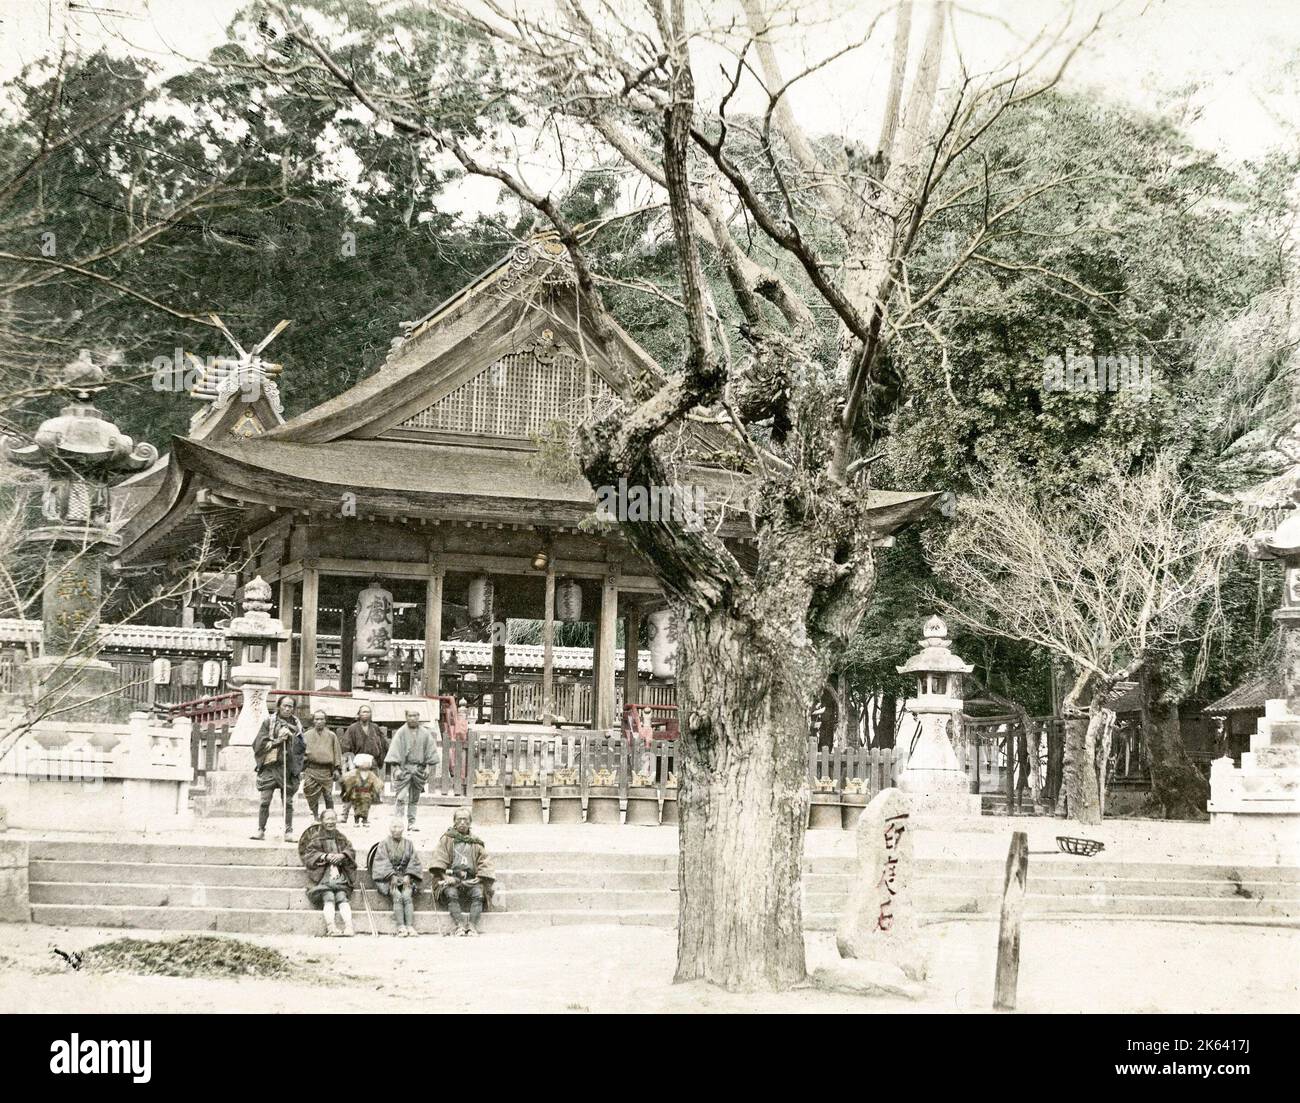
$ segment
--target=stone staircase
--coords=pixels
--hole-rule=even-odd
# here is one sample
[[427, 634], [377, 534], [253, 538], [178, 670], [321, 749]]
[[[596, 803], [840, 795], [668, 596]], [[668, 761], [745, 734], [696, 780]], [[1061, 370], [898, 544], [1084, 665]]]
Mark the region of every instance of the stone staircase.
[[[319, 921], [304, 892], [305, 880], [293, 846], [214, 846], [70, 841], [35, 841], [30, 844], [29, 887], [33, 921], [49, 925], [265, 933], [313, 933]], [[1031, 860], [1027, 917], [1093, 918], [1118, 917], [1300, 925], [1300, 869], [1273, 866], [1179, 865], [1105, 862], [1061, 856]], [[631, 924], [673, 926], [677, 910], [676, 856], [668, 854], [502, 851], [496, 856], [505, 909], [484, 916], [485, 930], [510, 931], [555, 924]], [[919, 860], [915, 889], [920, 912], [934, 918], [996, 917], [1003, 883], [1001, 861]], [[833, 929], [847, 897], [854, 864], [849, 858], [818, 857], [805, 866], [805, 925], [810, 929]], [[416, 928], [430, 933], [448, 922], [423, 893], [416, 902]], [[362, 876], [377, 930], [393, 929], [388, 905]], [[370, 927], [360, 894], [354, 894], [353, 909], [359, 932]]]

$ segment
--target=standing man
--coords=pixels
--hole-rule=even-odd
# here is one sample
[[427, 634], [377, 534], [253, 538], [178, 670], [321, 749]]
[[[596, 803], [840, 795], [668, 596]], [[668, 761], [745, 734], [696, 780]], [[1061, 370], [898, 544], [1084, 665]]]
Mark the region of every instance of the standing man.
[[[454, 814], [452, 827], [443, 834], [430, 861], [430, 869], [436, 880], [435, 893], [447, 903], [453, 926], [447, 933], [467, 936], [480, 934], [480, 917], [486, 902], [490, 905], [495, 878], [494, 867], [482, 840], [471, 834], [471, 812], [465, 808], [458, 808]], [[467, 920], [462, 909], [462, 902], [469, 902], [469, 915]]]
[[388, 745], [383, 730], [372, 721], [371, 706], [363, 704], [358, 709], [357, 718], [345, 731], [340, 741], [344, 770], [349, 771], [353, 768], [355, 756], [359, 754], [370, 754], [375, 762], [383, 762]]
[[333, 785], [336, 777], [341, 773], [342, 757], [338, 737], [326, 724], [327, 716], [323, 709], [318, 709], [312, 715], [312, 728], [305, 733], [305, 762], [303, 788], [313, 819], [319, 821], [318, 803], [323, 796], [326, 809], [333, 810]]
[[323, 813], [319, 828], [309, 828], [300, 844], [301, 855], [310, 882], [307, 892], [310, 901], [322, 907], [325, 936], [336, 934], [334, 919], [336, 910], [342, 925], [341, 935], [351, 937], [355, 934], [350, 906], [350, 896], [355, 886], [356, 874], [355, 852], [347, 837], [338, 831], [336, 815], [331, 808]]
[[423, 876], [423, 870], [414, 846], [404, 835], [404, 822], [400, 818], [392, 820], [388, 837], [375, 847], [371, 873], [372, 880], [380, 893], [391, 897], [396, 934], [401, 938], [418, 934], [414, 925], [413, 896]]
[[285, 814], [285, 841], [292, 841], [293, 800], [303, 768], [305, 745], [301, 724], [295, 715], [295, 703], [292, 697], [283, 694], [278, 700], [275, 713], [264, 720], [252, 744], [256, 766], [256, 786], [261, 796], [257, 833], [251, 837], [258, 840], [264, 839], [273, 793], [281, 791]]
[[422, 723], [418, 710], [407, 710], [405, 723], [395, 731], [385, 759], [385, 763], [394, 767], [394, 779], [396, 814], [400, 815], [405, 804], [408, 831], [417, 831], [415, 823], [418, 800], [427, 783], [430, 770], [437, 770], [441, 760], [436, 722], [432, 728]]

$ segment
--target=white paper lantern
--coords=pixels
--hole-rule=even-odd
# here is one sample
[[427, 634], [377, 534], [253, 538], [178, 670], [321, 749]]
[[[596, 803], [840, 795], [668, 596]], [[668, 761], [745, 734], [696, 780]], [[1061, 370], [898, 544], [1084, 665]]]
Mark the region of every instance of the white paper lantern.
[[393, 618], [393, 596], [375, 578], [368, 586], [359, 593], [356, 606], [356, 635], [355, 654], [360, 657], [385, 658], [392, 638]]
[[564, 579], [557, 584], [555, 594], [556, 615], [561, 621], [572, 622], [580, 621], [582, 614], [583, 598], [581, 586], [577, 581], [570, 579]]
[[485, 575], [480, 575], [470, 580], [468, 588], [467, 602], [469, 617], [473, 620], [480, 620], [491, 617], [493, 610], [494, 588], [491, 579]]
[[216, 660], [211, 659], [203, 663], [201, 673], [202, 685], [207, 688], [215, 688], [220, 684], [222, 672], [222, 664]]
[[657, 677], [671, 677], [675, 676], [676, 642], [675, 620], [672, 610], [662, 609], [649, 614], [647, 633], [651, 655], [652, 673]]
[[170, 685], [172, 674], [172, 665], [169, 659], [160, 657], [154, 660], [152, 666], [152, 674], [154, 685]]

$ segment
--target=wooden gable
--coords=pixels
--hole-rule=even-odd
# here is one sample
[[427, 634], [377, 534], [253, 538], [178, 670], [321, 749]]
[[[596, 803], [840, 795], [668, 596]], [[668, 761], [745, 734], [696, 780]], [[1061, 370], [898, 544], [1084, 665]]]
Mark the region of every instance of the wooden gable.
[[457, 437], [494, 437], [523, 442], [544, 434], [554, 422], [573, 422], [590, 416], [592, 409], [615, 400], [614, 391], [600, 374], [557, 337], [553, 328], [542, 328], [529, 339], [380, 435], [392, 439], [451, 439]]

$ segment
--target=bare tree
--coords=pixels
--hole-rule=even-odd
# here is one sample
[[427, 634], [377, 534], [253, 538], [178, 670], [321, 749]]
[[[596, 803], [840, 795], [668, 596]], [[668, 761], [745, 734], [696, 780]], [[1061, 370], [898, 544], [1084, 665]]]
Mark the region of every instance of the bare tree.
[[[952, 597], [937, 600], [951, 618], [976, 632], [1022, 641], [1047, 651], [1068, 666], [1074, 678], [1063, 705], [1066, 723], [1064, 770], [1067, 814], [1084, 823], [1100, 823], [1103, 805], [1099, 773], [1105, 766], [1105, 742], [1114, 717], [1105, 700], [1119, 682], [1135, 676], [1155, 657], [1212, 630], [1220, 618], [1216, 587], [1226, 558], [1242, 546], [1245, 536], [1239, 521], [1222, 511], [1207, 511], [1176, 474], [1172, 463], [1162, 458], [1133, 474], [1117, 470], [1068, 501], [1047, 499], [1024, 477], [1002, 474], [962, 505], [952, 531], [933, 555], [934, 568], [943, 578]], [[1179, 744], [1166, 749], [1190, 769]], [[1179, 763], [1152, 761], [1152, 769], [1178, 768]]]
[[[1060, 179], [989, 170], [958, 185], [953, 169], [1003, 113], [1053, 85], [1082, 38], [1065, 20], [1029, 39], [1007, 65], [974, 74], [953, 46], [950, 4], [929, 5], [915, 45], [910, 4], [846, 16], [827, 55], [787, 74], [778, 52], [784, 32], [803, 15], [797, 6], [775, 13], [756, 0], [698, 11], [678, 0], [621, 5], [564, 0], [552, 12], [529, 14], [487, 1], [435, 7], [482, 42], [496, 83], [459, 93], [501, 129], [552, 135], [567, 163], [607, 164], [640, 178], [667, 215], [688, 352], [643, 386], [630, 369], [617, 411], [583, 426], [578, 461], [591, 485], [659, 485], [673, 481], [665, 444], [686, 420], [706, 420], [731, 436], [750, 476], [749, 514], [757, 544], [756, 565], [744, 567], [720, 537], [658, 520], [626, 524], [627, 540], [648, 561], [679, 612], [679, 693], [682, 727], [680, 910], [677, 977], [740, 988], [789, 986], [805, 977], [800, 888], [806, 811], [805, 740], [809, 711], [862, 617], [875, 582], [872, 529], [864, 506], [870, 459], [904, 388], [888, 350], [900, 331], [925, 327], [924, 311], [967, 264], [979, 264], [1011, 215]], [[613, 326], [594, 256], [601, 236], [566, 220], [556, 194], [533, 187], [507, 149], [440, 130], [427, 111], [449, 76], [396, 72], [387, 81], [330, 49], [285, 5], [274, 5], [299, 50], [289, 59], [269, 52], [256, 63], [272, 82], [353, 97], [430, 157], [451, 157], [467, 172], [497, 181], [550, 225], [565, 248], [591, 340], [618, 361]], [[895, 30], [880, 142], [832, 139], [806, 130], [790, 106], [789, 91], [864, 46], [892, 12]], [[924, 286], [915, 285], [908, 261], [935, 216], [962, 202], [984, 211], [977, 233], [954, 252], [951, 266]], [[702, 99], [696, 73], [705, 57], [723, 61], [717, 94]], [[724, 325], [718, 299], [726, 294], [739, 326]], [[747, 96], [759, 106], [743, 114], [731, 106]]]

